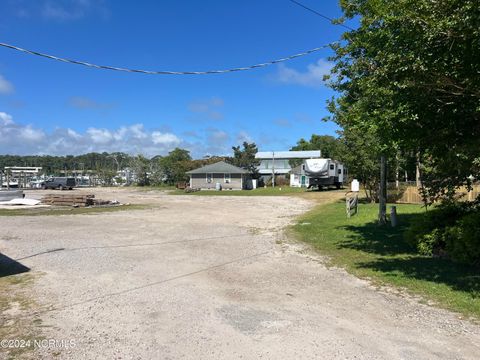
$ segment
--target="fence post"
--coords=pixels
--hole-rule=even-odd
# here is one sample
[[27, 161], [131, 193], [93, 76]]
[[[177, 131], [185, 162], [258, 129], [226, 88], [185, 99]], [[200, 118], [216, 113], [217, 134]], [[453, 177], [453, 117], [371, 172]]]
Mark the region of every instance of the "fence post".
[[392, 227], [396, 227], [398, 223], [397, 217], [396, 206], [391, 206], [390, 216], [391, 224]]

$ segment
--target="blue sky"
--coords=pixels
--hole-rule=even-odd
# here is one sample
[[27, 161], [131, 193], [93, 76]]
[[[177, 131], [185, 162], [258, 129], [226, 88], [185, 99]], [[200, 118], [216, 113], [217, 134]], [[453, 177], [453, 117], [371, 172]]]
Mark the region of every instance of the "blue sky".
[[[327, 59], [331, 52], [329, 48], [283, 64], [250, 71], [219, 75], [183, 76], [148, 75], [114, 72], [61, 63], [0, 48], [0, 153], [31, 154], [47, 153], [60, 155], [85, 153], [91, 151], [121, 151], [149, 156], [166, 153], [177, 146], [190, 150], [195, 158], [209, 154], [230, 154], [231, 146], [254, 140], [261, 150], [286, 150], [302, 137], [309, 138], [312, 133], [335, 135], [335, 124], [320, 121], [327, 114], [325, 101], [335, 94], [323, 84], [321, 79], [331, 66]], [[286, 56], [323, 45], [339, 39], [344, 30], [286, 0], [251, 0], [235, 1], [209, 0], [128, 1], [112, 0], [2, 0], [0, 4], [0, 41], [59, 56], [101, 64], [152, 70], [212, 70], [249, 65]], [[305, 4], [333, 18], [341, 15], [337, 1], [302, 0]]]

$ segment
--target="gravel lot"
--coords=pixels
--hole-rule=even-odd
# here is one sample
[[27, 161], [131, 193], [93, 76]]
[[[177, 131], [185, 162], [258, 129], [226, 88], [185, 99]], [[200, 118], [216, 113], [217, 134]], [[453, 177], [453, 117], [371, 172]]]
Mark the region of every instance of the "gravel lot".
[[[478, 359], [480, 355], [480, 327], [459, 319], [456, 315], [421, 304], [414, 299], [385, 290], [381, 291], [339, 269], [327, 269], [320, 258], [301, 245], [286, 239], [282, 229], [316, 203], [304, 199], [287, 197], [224, 197], [172, 196], [160, 193], [120, 189], [116, 190], [95, 190], [96, 197], [149, 205], [147, 209], [87, 215], [1, 217], [0, 248], [3, 253], [29, 267], [36, 276], [29, 292], [39, 304], [38, 311], [44, 325], [43, 336], [48, 339], [74, 339], [76, 346], [55, 356], [52, 351], [39, 351], [35, 357], [63, 359], [397, 359]], [[339, 194], [324, 193], [325, 202]], [[40, 253], [59, 248], [65, 249], [49, 253]]]

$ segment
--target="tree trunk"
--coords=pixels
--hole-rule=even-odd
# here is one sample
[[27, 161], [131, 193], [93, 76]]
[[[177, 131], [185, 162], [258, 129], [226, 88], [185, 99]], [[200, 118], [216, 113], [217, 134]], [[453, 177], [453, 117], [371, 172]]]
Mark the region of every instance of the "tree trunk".
[[378, 221], [379, 219], [379, 224], [382, 225], [386, 224], [387, 219], [386, 218], [386, 200], [387, 195], [386, 182], [386, 159], [385, 155], [381, 155], [380, 166], [380, 184], [379, 189], [380, 187], [379, 196], [379, 214]]

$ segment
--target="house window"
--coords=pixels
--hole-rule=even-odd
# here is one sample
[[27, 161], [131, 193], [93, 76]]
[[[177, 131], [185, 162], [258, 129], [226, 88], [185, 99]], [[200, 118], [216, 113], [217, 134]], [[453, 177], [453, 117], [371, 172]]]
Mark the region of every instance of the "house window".
[[213, 174], [211, 173], [207, 173], [206, 176], [206, 182], [208, 183], [212, 183], [213, 179]]
[[334, 164], [330, 164], [330, 170], [334, 170], [335, 166]]
[[230, 183], [231, 181], [231, 174], [229, 173], [225, 173], [224, 176], [224, 183]]

